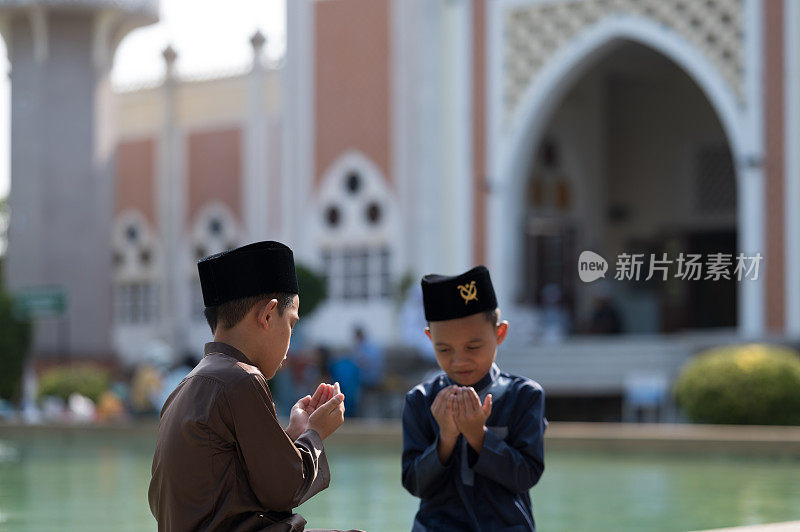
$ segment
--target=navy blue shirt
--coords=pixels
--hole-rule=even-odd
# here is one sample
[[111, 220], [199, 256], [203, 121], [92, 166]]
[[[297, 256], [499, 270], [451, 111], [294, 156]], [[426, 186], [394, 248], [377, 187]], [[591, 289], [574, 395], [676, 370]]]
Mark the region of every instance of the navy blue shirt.
[[534, 380], [501, 372], [494, 363], [488, 374], [473, 386], [483, 403], [486, 395], [492, 393], [492, 411], [486, 423], [487, 430], [481, 452], [476, 453], [463, 436], [459, 436], [452, 454], [445, 465], [440, 462], [437, 451], [440, 429], [429, 408], [440, 390], [456, 383], [443, 373], [413, 388], [406, 396], [403, 411], [402, 484], [409, 492], [421, 500], [414, 524], [413, 532], [466, 531], [489, 532], [534, 531], [535, 527], [529, 491], [539, 480], [544, 470], [543, 436], [547, 425], [544, 409], [544, 390]]

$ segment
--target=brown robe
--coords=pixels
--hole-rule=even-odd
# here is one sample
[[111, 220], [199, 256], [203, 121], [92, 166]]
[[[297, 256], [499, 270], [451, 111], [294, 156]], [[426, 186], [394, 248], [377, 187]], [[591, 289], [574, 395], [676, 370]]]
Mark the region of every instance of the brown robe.
[[280, 426], [265, 377], [239, 350], [225, 343], [212, 342], [205, 345], [205, 357], [170, 395], [162, 410], [149, 490], [150, 508], [158, 523], [159, 531], [219, 530], [234, 531], [302, 531], [307, 521], [290, 511], [329, 485], [330, 475], [322, 440], [315, 430], [307, 430], [293, 442]]

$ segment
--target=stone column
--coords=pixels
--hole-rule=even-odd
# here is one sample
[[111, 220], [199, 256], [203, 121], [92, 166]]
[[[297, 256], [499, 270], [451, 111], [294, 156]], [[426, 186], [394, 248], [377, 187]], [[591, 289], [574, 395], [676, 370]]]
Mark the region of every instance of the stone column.
[[264, 92], [265, 80], [265, 69], [262, 62], [262, 54], [267, 39], [257, 30], [250, 40], [253, 48], [253, 62], [248, 81], [248, 110], [245, 128], [244, 179], [242, 190], [243, 219], [244, 223], [244, 239], [249, 242], [265, 239], [267, 234], [268, 209], [279, 208], [279, 202], [269, 200], [268, 195], [268, 126]]
[[7, 288], [13, 292], [30, 287], [56, 286], [67, 295], [68, 308], [64, 318], [37, 319], [32, 348], [36, 355], [68, 357], [107, 357], [111, 355], [111, 255], [110, 251], [115, 147], [112, 94], [109, 81], [111, 61], [119, 41], [134, 27], [157, 21], [157, 1], [130, 11], [120, 1], [99, 10], [98, 2], [83, 3], [77, 0], [50, 8], [47, 2], [17, 2], [0, 4], [0, 29], [6, 42], [11, 66], [11, 178], [9, 238], [5, 270]]
[[159, 335], [173, 350], [175, 356], [184, 349], [187, 330], [186, 308], [188, 308], [187, 293], [188, 277], [183, 266], [185, 262], [185, 243], [182, 238], [185, 219], [186, 186], [179, 159], [181, 155], [179, 131], [175, 106], [176, 94], [179, 84], [175, 70], [177, 53], [171, 46], [167, 46], [163, 52], [166, 68], [165, 78], [162, 87], [162, 124], [159, 134], [157, 164], [157, 221], [159, 237], [161, 244], [160, 326]]

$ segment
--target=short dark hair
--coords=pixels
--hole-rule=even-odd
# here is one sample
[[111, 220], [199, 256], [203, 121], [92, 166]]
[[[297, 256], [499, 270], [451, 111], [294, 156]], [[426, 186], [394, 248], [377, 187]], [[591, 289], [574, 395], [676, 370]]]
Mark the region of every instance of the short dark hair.
[[220, 324], [224, 329], [229, 329], [237, 325], [247, 314], [255, 306], [262, 301], [276, 299], [278, 303], [277, 306], [278, 313], [282, 316], [285, 310], [291, 305], [296, 294], [290, 293], [278, 292], [246, 297], [228, 301], [219, 305], [204, 308], [204, 314], [213, 335]]
[[499, 325], [500, 317], [500, 313], [499, 308], [490, 309], [483, 312], [484, 317], [494, 326]]
[[[500, 313], [499, 308], [495, 308], [490, 310], [486, 310], [481, 313], [487, 321], [496, 327], [499, 325], [500, 317]], [[430, 325], [430, 321], [427, 322], [428, 328]]]

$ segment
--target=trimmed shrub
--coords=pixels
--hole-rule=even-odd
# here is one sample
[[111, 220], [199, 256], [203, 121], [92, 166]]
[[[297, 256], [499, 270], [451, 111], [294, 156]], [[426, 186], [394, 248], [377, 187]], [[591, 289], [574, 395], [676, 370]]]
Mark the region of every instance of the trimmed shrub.
[[103, 392], [107, 390], [110, 384], [110, 376], [108, 370], [89, 364], [81, 364], [81, 365], [53, 367], [45, 371], [40, 378], [38, 394], [40, 398], [46, 396], [53, 396], [58, 397], [66, 401], [72, 393], [78, 393], [87, 397], [96, 403]]
[[13, 313], [13, 300], [0, 288], [0, 398], [15, 402], [19, 400], [21, 395], [22, 380], [24, 361], [29, 349], [32, 330], [29, 322], [22, 320]]
[[784, 347], [759, 344], [742, 345], [714, 348], [700, 354], [685, 365], [674, 386], [674, 391], [677, 402], [693, 422], [720, 424], [800, 425], [800, 356], [794, 351]]
[[311, 314], [323, 302], [326, 297], [326, 286], [325, 279], [309, 268], [301, 264], [296, 264], [296, 272], [300, 293], [300, 298], [299, 317], [302, 318]]

